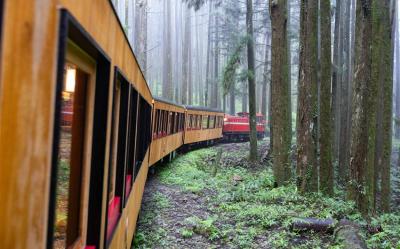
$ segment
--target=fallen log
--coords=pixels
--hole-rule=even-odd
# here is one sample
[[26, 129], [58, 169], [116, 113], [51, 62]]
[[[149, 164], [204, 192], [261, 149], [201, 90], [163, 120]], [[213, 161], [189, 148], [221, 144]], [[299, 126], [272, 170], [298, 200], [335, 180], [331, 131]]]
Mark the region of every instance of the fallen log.
[[361, 237], [360, 232], [360, 227], [355, 223], [344, 219], [340, 221], [335, 230], [335, 240], [343, 245], [343, 248], [350, 249], [367, 249], [367, 246], [363, 238]]
[[293, 221], [292, 225], [292, 229], [296, 231], [307, 231], [312, 230], [310, 231], [329, 233], [333, 233], [338, 222], [336, 220], [332, 219], [327, 219], [307, 218], [298, 218]]
[[335, 240], [343, 246], [343, 248], [350, 249], [367, 249], [366, 243], [360, 234], [360, 227], [355, 223], [348, 220], [344, 219], [339, 222], [334, 219], [328, 219], [306, 218], [297, 218], [293, 221], [291, 226], [292, 230], [304, 232], [306, 231], [310, 231], [328, 233], [334, 234]]

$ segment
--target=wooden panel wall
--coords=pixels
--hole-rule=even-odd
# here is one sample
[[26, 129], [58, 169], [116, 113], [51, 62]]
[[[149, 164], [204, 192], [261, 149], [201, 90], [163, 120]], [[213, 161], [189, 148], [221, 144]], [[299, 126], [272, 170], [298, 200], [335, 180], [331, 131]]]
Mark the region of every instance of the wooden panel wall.
[[205, 141], [208, 140], [212, 140], [222, 138], [222, 127], [220, 128], [209, 129], [189, 130], [187, 128], [188, 115], [204, 115], [222, 117], [223, 119], [224, 114], [220, 113], [206, 111], [194, 110], [187, 110], [186, 113], [185, 133], [184, 138], [184, 144], [188, 144]]
[[164, 137], [153, 140], [151, 144], [150, 155], [149, 165], [151, 166], [153, 165], [167, 155], [176, 150], [183, 145], [183, 132], [178, 132], [178, 133]]
[[[148, 103], [152, 104], [152, 96], [126, 40], [108, 0], [4, 0], [4, 13], [2, 51], [0, 62], [0, 201], [0, 219], [2, 223], [0, 227], [0, 248], [45, 248], [46, 242], [51, 159], [56, 80], [59, 18], [60, 8], [66, 8], [90, 34], [110, 58], [112, 65], [117, 65], [136, 88], [145, 98]], [[143, 190], [147, 166], [143, 166], [139, 182], [139, 191]], [[135, 208], [139, 208], [142, 193], [135, 193]]]
[[136, 88], [144, 97], [149, 104], [152, 104], [152, 96], [148, 86], [141, 72], [137, 62], [130, 49], [128, 41], [127, 41], [115, 15], [111, 7], [111, 3], [107, 0], [59, 0], [62, 7], [68, 9], [71, 13], [90, 34], [111, 59], [111, 63], [118, 66], [129, 82], [133, 83]]
[[47, 211], [49, 188], [51, 156], [56, 72], [58, 20], [59, 14], [56, 10], [56, 0], [37, 0], [33, 1], [19, 0], [5, 0], [1, 62], [0, 91], [0, 216], [1, 223], [0, 230], [0, 248], [44, 248], [46, 243], [47, 221]]

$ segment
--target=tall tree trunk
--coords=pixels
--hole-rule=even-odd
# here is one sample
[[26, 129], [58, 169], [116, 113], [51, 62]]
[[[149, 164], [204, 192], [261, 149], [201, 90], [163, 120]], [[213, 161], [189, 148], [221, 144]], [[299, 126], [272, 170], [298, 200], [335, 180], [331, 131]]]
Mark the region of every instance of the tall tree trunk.
[[247, 106], [248, 100], [248, 85], [246, 81], [243, 81], [242, 84], [242, 112], [247, 112], [248, 110], [248, 104]]
[[[297, 164], [298, 188], [300, 192], [314, 192], [318, 191], [318, 172], [316, 151], [317, 141], [318, 100], [317, 77], [318, 49], [318, 31], [317, 27], [318, 21], [318, 0], [301, 0], [300, 40], [300, 53], [299, 84], [298, 108], [297, 117]], [[275, 133], [276, 127], [273, 128]]]
[[321, 31], [321, 87], [320, 85], [321, 102], [320, 113], [321, 111], [320, 124], [320, 174], [321, 191], [326, 194], [333, 195], [334, 173], [332, 162], [332, 145], [331, 140], [332, 136], [331, 132], [332, 128], [331, 103], [331, 36], [331, 20], [330, 15], [331, 11], [330, 4], [330, 0], [320, 1]]
[[[399, 67], [400, 63], [400, 31], [398, 25], [396, 27], [395, 43], [395, 47], [396, 65], [397, 66], [395, 72], [396, 85], [395, 98], [395, 123], [394, 134], [396, 139], [400, 139], [400, 71]], [[394, 19], [397, 24], [398, 24], [399, 20], [398, 19], [398, 12], [400, 7], [399, 6], [400, 4], [397, 0], [396, 5], [396, 14]]]
[[333, 159], [338, 162], [339, 148], [339, 135], [340, 128], [338, 120], [339, 120], [339, 93], [338, 79], [340, 59], [341, 48], [340, 45], [341, 38], [340, 34], [341, 12], [341, 0], [336, 0], [335, 20], [334, 37], [333, 63], [332, 82], [332, 117], [333, 115], [332, 121], [334, 126], [333, 133]]
[[263, 76], [262, 89], [261, 108], [261, 112], [264, 117], [267, 118], [267, 93], [268, 81], [269, 77], [268, 76], [269, 72], [269, 68], [270, 62], [269, 63], [270, 46], [269, 41], [270, 43], [270, 35], [267, 31], [266, 38], [265, 54], [264, 61], [264, 69]]
[[185, 11], [185, 20], [184, 37], [182, 58], [182, 79], [181, 98], [182, 104], [187, 105], [188, 103], [188, 98], [189, 78], [189, 60], [191, 60], [190, 56], [189, 58], [191, 48], [190, 44], [191, 36], [190, 28], [191, 24], [190, 11], [188, 7], [186, 7], [184, 11]]
[[207, 49], [206, 68], [206, 77], [205, 84], [206, 82], [205, 89], [205, 97], [204, 102], [206, 106], [208, 106], [210, 101], [209, 99], [210, 95], [209, 91], [209, 87], [211, 79], [211, 38], [212, 34], [211, 32], [212, 12], [212, 3], [208, 3], [209, 5], [209, 9], [208, 14], [209, 12], [208, 24], [208, 28]]
[[163, 35], [164, 39], [163, 60], [164, 58], [163, 69], [163, 85], [162, 96], [167, 99], [172, 100], [173, 98], [172, 72], [172, 64], [171, 49], [172, 51], [171, 44], [171, 5], [171, 1], [167, 0], [164, 0], [164, 12], [165, 10], [164, 17], [164, 30]]
[[282, 0], [276, 1], [270, 0], [270, 4], [269, 4], [271, 16], [272, 34], [271, 79], [271, 115], [273, 131], [272, 137], [273, 157], [273, 167], [275, 180], [279, 186], [283, 185], [289, 181], [291, 177], [290, 152], [290, 148], [291, 138], [290, 134], [291, 124], [290, 120], [288, 119], [290, 110], [289, 92], [290, 86], [288, 66], [289, 63], [288, 58], [287, 23], [287, 0]]
[[253, 19], [253, 4], [252, 0], [247, 0], [246, 8], [247, 10], [246, 15], [247, 37], [248, 35], [247, 44], [248, 66], [248, 81], [249, 103], [249, 111], [250, 133], [250, 149], [249, 160], [253, 162], [257, 161], [257, 141], [256, 118], [256, 94], [255, 90], [256, 86], [255, 73], [255, 63], [254, 50]]
[[382, 14], [381, 22], [382, 43], [379, 45], [382, 46], [381, 52], [382, 62], [382, 69], [379, 74], [382, 74], [383, 96], [383, 134], [382, 138], [383, 142], [383, 149], [381, 173], [382, 177], [381, 182], [381, 207], [383, 212], [390, 212], [390, 203], [391, 187], [390, 189], [391, 177], [390, 170], [391, 166], [392, 144], [392, 112], [393, 90], [393, 52], [392, 33], [392, 29], [390, 15], [390, 0], [380, 0], [379, 2], [381, 11], [377, 12]]
[[[220, 55], [219, 48], [219, 38], [220, 40], [219, 33], [219, 17], [218, 12], [215, 16], [215, 39], [214, 50], [215, 48], [214, 55], [214, 70], [213, 91], [213, 95], [211, 107], [217, 108], [220, 106], [219, 89], [219, 59]], [[216, 10], [217, 12], [217, 7]]]
[[231, 87], [229, 95], [229, 99], [230, 99], [229, 103], [229, 107], [230, 111], [228, 112], [232, 115], [235, 115], [235, 103], [236, 105], [235, 100], [235, 86], [234, 83]]
[[141, 56], [140, 57], [141, 67], [145, 76], [146, 76], [147, 72], [147, 23], [148, 23], [147, 18], [147, 0], [142, 0], [141, 3], [141, 9], [140, 13], [141, 17], [141, 21], [142, 25], [141, 26], [140, 45], [140, 51]]
[[350, 177], [348, 185], [348, 195], [349, 199], [354, 201], [359, 209], [364, 215], [368, 214], [367, 201], [364, 189], [366, 185], [366, 164], [368, 149], [368, 116], [371, 110], [368, 105], [369, 103], [368, 98], [369, 96], [368, 91], [371, 85], [371, 55], [372, 35], [371, 0], [357, 0], [356, 7], [356, 21], [355, 54], [355, 77], [353, 92], [352, 115], [352, 130], [350, 172]]
[[350, 61], [349, 57], [350, 47], [350, 27], [351, 5], [351, 1], [350, 0], [342, 2], [343, 17], [344, 15], [342, 26], [343, 24], [342, 42], [343, 40], [343, 54], [341, 70], [341, 77], [339, 80], [341, 89], [340, 92], [340, 115], [339, 150], [339, 159], [340, 179], [345, 182], [347, 181], [347, 174], [349, 165], [350, 155], [349, 150], [350, 144], [349, 133], [349, 129], [350, 129], [348, 120], [350, 111], [349, 108], [349, 75], [348, 77], [349, 71]]

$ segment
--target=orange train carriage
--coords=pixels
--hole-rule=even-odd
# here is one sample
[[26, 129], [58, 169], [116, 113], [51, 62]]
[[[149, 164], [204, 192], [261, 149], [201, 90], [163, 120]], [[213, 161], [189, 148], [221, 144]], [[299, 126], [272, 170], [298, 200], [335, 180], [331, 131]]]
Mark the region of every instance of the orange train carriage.
[[153, 98], [112, 5], [109, 0], [2, 0], [0, 4], [0, 30], [0, 178], [0, 248], [130, 248], [133, 237], [149, 166], [176, 151], [179, 147], [193, 143], [212, 141], [222, 137], [222, 112], [184, 107]]

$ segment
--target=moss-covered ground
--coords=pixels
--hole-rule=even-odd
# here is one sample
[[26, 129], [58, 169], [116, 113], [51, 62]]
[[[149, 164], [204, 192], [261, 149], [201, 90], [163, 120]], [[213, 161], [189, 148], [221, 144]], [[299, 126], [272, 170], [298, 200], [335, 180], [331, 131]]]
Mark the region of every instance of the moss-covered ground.
[[[170, 163], [157, 167], [156, 173], [150, 177], [147, 183], [134, 244], [135, 248], [342, 248], [341, 243], [335, 239], [335, 234], [330, 234], [292, 231], [291, 226], [293, 219], [301, 217], [331, 218], [338, 219], [344, 218], [356, 221], [362, 229], [362, 234], [370, 248], [400, 248], [400, 213], [373, 217], [372, 222], [382, 226], [382, 232], [371, 234], [367, 232], [367, 223], [356, 210], [353, 204], [342, 199], [343, 193], [338, 192], [336, 197], [328, 198], [318, 194], [306, 196], [299, 195], [294, 184], [284, 187], [275, 188], [271, 167], [267, 161], [252, 165], [247, 162], [248, 144], [222, 144], [211, 148], [196, 150], [180, 156]], [[267, 143], [262, 141], [259, 153], [262, 159], [268, 149]], [[214, 163], [218, 149], [223, 151], [220, 163]]]

